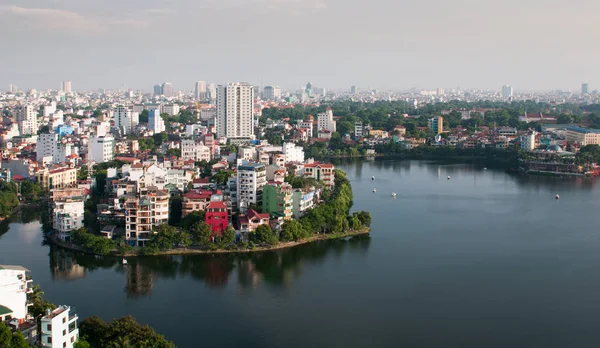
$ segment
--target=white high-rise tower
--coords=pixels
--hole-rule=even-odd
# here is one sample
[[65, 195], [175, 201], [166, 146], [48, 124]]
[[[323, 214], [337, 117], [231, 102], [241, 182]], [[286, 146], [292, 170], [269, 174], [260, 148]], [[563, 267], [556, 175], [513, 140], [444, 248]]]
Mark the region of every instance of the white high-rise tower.
[[207, 99], [206, 96], [206, 82], [204, 81], [197, 81], [195, 84], [195, 93], [194, 95], [196, 100], [203, 100]]
[[24, 135], [37, 134], [38, 129], [37, 118], [37, 112], [36, 108], [32, 105], [21, 105], [16, 108], [16, 120], [18, 124], [20, 135]]
[[63, 82], [62, 83], [62, 91], [65, 93], [70, 93], [72, 92], [71, 81], [65, 81]]
[[226, 86], [218, 85], [217, 90], [216, 106], [217, 112], [216, 122], [217, 130], [218, 137], [237, 138], [250, 138], [254, 136], [254, 121], [253, 117], [254, 87], [246, 83], [231, 83]]

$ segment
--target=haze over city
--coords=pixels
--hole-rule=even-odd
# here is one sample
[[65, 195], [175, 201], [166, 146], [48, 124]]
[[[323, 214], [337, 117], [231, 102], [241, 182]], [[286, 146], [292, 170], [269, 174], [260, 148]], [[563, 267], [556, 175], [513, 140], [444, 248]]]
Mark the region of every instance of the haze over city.
[[16, 84], [19, 88], [58, 89], [60, 81], [71, 80], [81, 89], [130, 87], [149, 91], [158, 81], [171, 81], [178, 89], [191, 90], [198, 79], [220, 83], [247, 81], [253, 84], [276, 85], [291, 89], [303, 86], [307, 81], [331, 89], [347, 89], [352, 85], [385, 89], [434, 88], [497, 88], [510, 83], [517, 91], [563, 89], [577, 91], [582, 82], [589, 82], [593, 89], [600, 72], [600, 67], [586, 63], [598, 53], [594, 15], [600, 11], [600, 3], [592, 0], [565, 1], [545, 0], [491, 2], [470, 0], [442, 1], [402, 1], [380, 0], [368, 1], [318, 0], [143, 0], [122, 1], [38, 0], [0, 0], [0, 28], [4, 33], [0, 42], [7, 49], [0, 58], [0, 87]]

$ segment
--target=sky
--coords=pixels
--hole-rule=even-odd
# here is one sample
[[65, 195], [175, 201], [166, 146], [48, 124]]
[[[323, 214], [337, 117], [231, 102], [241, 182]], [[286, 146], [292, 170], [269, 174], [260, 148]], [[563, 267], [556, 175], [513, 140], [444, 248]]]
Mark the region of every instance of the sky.
[[150, 91], [153, 85], [166, 81], [173, 83], [176, 89], [191, 90], [196, 80], [202, 80], [219, 84], [238, 81], [261, 85], [277, 85], [290, 89], [300, 88], [310, 81], [315, 86], [335, 90], [357, 85], [362, 89], [372, 88], [402, 90], [406, 89], [465, 88], [500, 89], [503, 84], [510, 84], [518, 91], [563, 89], [578, 91], [582, 82], [588, 82], [591, 90], [600, 84], [599, 44], [600, 32], [596, 26], [600, 3], [596, 0], [302, 0], [0, 0], [0, 90], [6, 90], [11, 83], [22, 89], [57, 89], [63, 80], [70, 80], [75, 90], [115, 89], [125, 87]]

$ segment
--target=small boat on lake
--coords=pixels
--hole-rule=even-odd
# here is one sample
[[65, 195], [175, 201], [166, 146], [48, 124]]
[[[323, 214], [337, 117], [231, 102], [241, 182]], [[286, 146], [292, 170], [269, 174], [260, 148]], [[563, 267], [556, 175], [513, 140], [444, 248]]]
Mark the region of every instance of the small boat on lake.
[[128, 264], [126, 259], [124, 257], [122, 260], [122, 264], [125, 265], [127, 265]]
[[560, 198], [559, 194], [558, 193], [555, 197], [556, 200], [559, 200]]
[[376, 188], [374, 188], [373, 191], [373, 193], [376, 193]]
[[394, 192], [392, 192], [391, 196], [394, 198], [396, 198], [396, 193]]
[[372, 180], [375, 180], [375, 178], [376, 177], [372, 176]]

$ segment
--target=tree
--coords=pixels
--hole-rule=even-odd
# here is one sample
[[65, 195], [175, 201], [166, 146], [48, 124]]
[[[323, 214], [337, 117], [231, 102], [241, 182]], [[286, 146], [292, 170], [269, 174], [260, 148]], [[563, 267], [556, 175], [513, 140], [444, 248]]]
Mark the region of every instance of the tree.
[[11, 331], [8, 326], [5, 325], [4, 322], [0, 322], [0, 347], [5, 347], [10, 348], [12, 339], [12, 335]]
[[255, 243], [262, 244], [273, 245], [277, 243], [277, 238], [269, 225], [261, 225], [256, 228], [254, 232], [250, 234], [250, 240]]
[[139, 123], [148, 123], [149, 117], [148, 118], [149, 112], [148, 110], [143, 110], [139, 115]]
[[191, 230], [191, 234], [194, 241], [197, 245], [204, 246], [208, 245], [211, 241], [212, 234], [212, 230], [210, 226], [204, 222], [199, 222], [194, 224]]
[[294, 219], [287, 221], [283, 224], [280, 236], [281, 236], [281, 239], [288, 241], [297, 241], [305, 238], [309, 236], [308, 235], [300, 222]]
[[174, 156], [178, 158], [181, 157], [181, 149], [177, 148], [172, 148], [167, 150], [167, 156]]
[[563, 115], [565, 114], [558, 116], [557, 121], [558, 124], [568, 124], [572, 123], [572, 117], [569, 115]]
[[359, 213], [358, 211], [358, 218], [363, 226], [369, 227], [371, 224], [371, 214], [368, 212], [364, 211], [360, 211]]
[[195, 224], [200, 222], [204, 222], [205, 220], [205, 211], [200, 210], [198, 211], [194, 211], [186, 215], [185, 217], [181, 218], [180, 225], [182, 229], [186, 231], [190, 231]]
[[159, 147], [162, 143], [167, 141], [168, 139], [168, 134], [165, 132], [160, 132], [162, 133], [154, 134], [153, 136], [155, 147]]
[[236, 239], [236, 233], [233, 227], [232, 226], [228, 226], [226, 230], [223, 233], [221, 241], [221, 244], [226, 247], [235, 243]]
[[225, 185], [230, 177], [234, 174], [234, 172], [230, 170], [222, 170], [220, 171], [214, 175], [214, 178], [218, 186], [219, 185]]
[[180, 232], [179, 244], [185, 248], [188, 248], [192, 243], [191, 235], [189, 233], [185, 232]]
[[74, 343], [73, 347], [76, 348], [91, 348], [91, 345], [86, 341], [80, 338]]
[[22, 333], [20, 331], [16, 331], [12, 336], [10, 347], [13, 348], [28, 348], [30, 347]]
[[150, 327], [146, 325], [140, 325], [134, 318], [130, 316], [119, 318], [107, 323], [94, 315], [82, 321], [79, 326], [80, 336], [84, 340], [89, 343], [89, 347], [145, 347], [170, 348], [175, 346], [172, 342], [168, 341], [161, 335], [157, 333]]
[[23, 181], [20, 185], [20, 191], [23, 198], [28, 201], [37, 201], [43, 193], [43, 189], [42, 188], [39, 184], [26, 180], [27, 181]]

